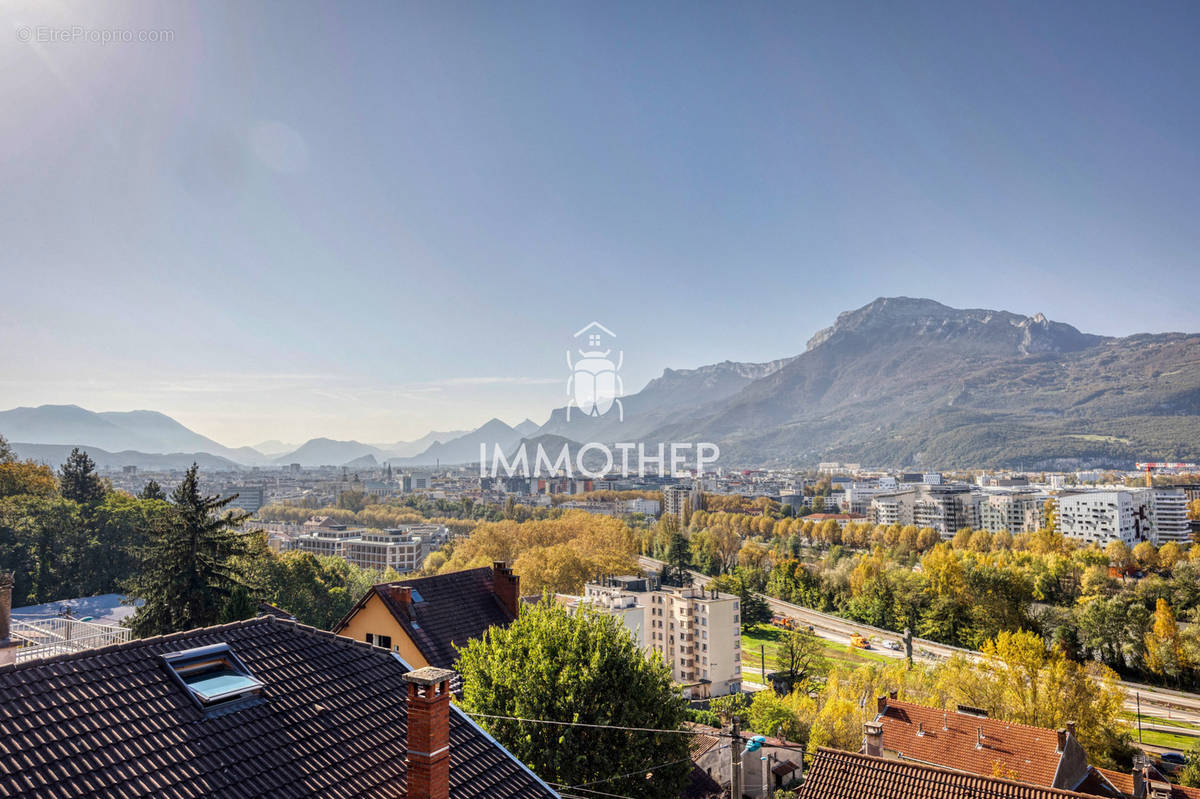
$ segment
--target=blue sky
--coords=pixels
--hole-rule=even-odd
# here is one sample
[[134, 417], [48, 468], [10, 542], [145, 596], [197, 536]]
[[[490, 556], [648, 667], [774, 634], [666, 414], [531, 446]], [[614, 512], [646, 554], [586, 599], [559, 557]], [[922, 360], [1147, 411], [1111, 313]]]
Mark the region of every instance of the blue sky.
[[[384, 442], [500, 418], [541, 420], [563, 400], [570, 333], [594, 318], [613, 328], [625, 350], [626, 389], [635, 390], [666, 367], [687, 368], [724, 359], [760, 361], [798, 353], [814, 331], [880, 295], [928, 296], [952, 305], [1038, 313], [1102, 334], [1200, 329], [1193, 287], [1200, 244], [1199, 7], [1192, 3], [508, 3], [10, 2], [0, 6], [0, 233], [3, 294], [0, 407], [58, 402], [105, 410], [154, 407], [229, 445], [320, 435]], [[168, 42], [47, 41], [45, 30], [171, 31]]]

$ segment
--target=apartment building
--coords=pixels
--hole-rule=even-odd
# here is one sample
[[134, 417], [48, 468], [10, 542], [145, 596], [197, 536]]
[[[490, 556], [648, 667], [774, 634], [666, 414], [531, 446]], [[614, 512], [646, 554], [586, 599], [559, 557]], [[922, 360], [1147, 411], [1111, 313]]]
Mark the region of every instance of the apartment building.
[[361, 568], [385, 571], [390, 567], [401, 573], [411, 572], [420, 568], [428, 554], [446, 542], [449, 535], [448, 529], [439, 525], [410, 525], [380, 530], [368, 528], [351, 528], [326, 518], [305, 523], [300, 533], [292, 536], [289, 548], [311, 553], [315, 555], [340, 557]]
[[970, 486], [961, 484], [918, 484], [896, 493], [881, 494], [873, 497], [867, 510], [868, 519], [871, 523], [890, 525], [894, 524], [933, 528], [944, 538], [952, 537], [961, 527], [979, 528], [980, 524], [980, 510], [979, 495], [975, 494]]
[[705, 698], [739, 692], [741, 687], [740, 603], [735, 595], [692, 588], [662, 587], [652, 578], [623, 577], [586, 585], [582, 600], [600, 611], [619, 616], [646, 651], [658, 653], [671, 668], [673, 679], [681, 685], [684, 698]]
[[674, 515], [683, 520], [685, 507], [691, 511], [703, 509], [703, 494], [700, 480], [696, 480], [690, 485], [679, 484], [663, 487], [663, 512], [668, 515]]
[[1044, 525], [1044, 506], [1048, 495], [1031, 491], [985, 493], [979, 504], [980, 528], [994, 532], [1004, 530], [1014, 534], [1036, 531]]
[[1068, 492], [1058, 498], [1059, 530], [1065, 535], [1090, 543], [1102, 544], [1119, 539], [1131, 546], [1143, 540], [1159, 544], [1169, 541], [1183, 542], [1189, 540], [1190, 526], [1187, 518], [1186, 495], [1180, 488], [1147, 488]]

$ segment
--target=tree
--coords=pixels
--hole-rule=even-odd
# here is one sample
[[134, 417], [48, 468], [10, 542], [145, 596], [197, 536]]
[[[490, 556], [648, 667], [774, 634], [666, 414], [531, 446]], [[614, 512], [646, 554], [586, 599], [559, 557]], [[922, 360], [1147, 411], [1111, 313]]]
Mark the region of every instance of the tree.
[[769, 621], [771, 617], [771, 612], [766, 602], [753, 588], [746, 579], [743, 573], [721, 575], [710, 582], [706, 588], [733, 594], [739, 597], [740, 621], [742, 630], [747, 630], [758, 624]]
[[675, 569], [681, 579], [691, 565], [691, 554], [687, 538], [676, 528], [672, 533], [667, 547], [666, 560], [668, 565]]
[[1167, 678], [1178, 684], [1185, 665], [1183, 643], [1175, 616], [1166, 599], [1158, 598], [1156, 605], [1152, 630], [1145, 635], [1146, 665], [1154, 673]]
[[1188, 752], [1186, 758], [1186, 765], [1178, 774], [1176, 780], [1179, 785], [1187, 787], [1200, 788], [1200, 746], [1194, 746]]
[[145, 485], [140, 495], [140, 499], [157, 500], [167, 500], [166, 494], [161, 487], [155, 480], [151, 479]]
[[15, 461], [16, 457], [7, 440], [3, 435], [0, 435], [0, 463], [10, 463]]
[[241, 512], [218, 513], [233, 499], [201, 495], [199, 488], [197, 464], [193, 464], [171, 497], [173, 504], [167, 523], [156, 525], [142, 554], [143, 570], [129, 581], [127, 593], [146, 601], [131, 620], [134, 634], [140, 637], [208, 626], [227, 620], [227, 613], [254, 587], [236, 559], [246, 554], [251, 540], [237, 529], [247, 515]]
[[59, 470], [60, 491], [63, 497], [77, 502], [86, 507], [96, 505], [104, 496], [104, 486], [95, 471], [96, 465], [86, 452], [75, 447]]
[[786, 675], [789, 682], [794, 686], [809, 679], [824, 667], [823, 644], [815, 634], [807, 629], [797, 629], [786, 632], [775, 650], [780, 672]]
[[1123, 571], [1129, 566], [1132, 557], [1132, 553], [1128, 545], [1118, 539], [1108, 543], [1104, 549], [1104, 553], [1112, 566], [1119, 570]]
[[[549, 601], [526, 607], [508, 628], [492, 627], [483, 639], [473, 639], [459, 650], [458, 668], [463, 678], [463, 708], [469, 713], [509, 717], [501, 719], [478, 717], [478, 721], [520, 760], [548, 782], [567, 785], [585, 784], [616, 795], [640, 797], [678, 796], [690, 771], [687, 736], [674, 733], [633, 732], [612, 727], [678, 730], [686, 717], [684, 705], [673, 686], [669, 668], [659, 658], [647, 658], [620, 621], [584, 606], [573, 614]], [[601, 728], [528, 723], [514, 719], [534, 719], [593, 725]]]
[[1159, 564], [1159, 553], [1154, 544], [1148, 541], [1143, 541], [1136, 544], [1132, 551], [1132, 555], [1141, 570], [1149, 570], [1157, 568]]

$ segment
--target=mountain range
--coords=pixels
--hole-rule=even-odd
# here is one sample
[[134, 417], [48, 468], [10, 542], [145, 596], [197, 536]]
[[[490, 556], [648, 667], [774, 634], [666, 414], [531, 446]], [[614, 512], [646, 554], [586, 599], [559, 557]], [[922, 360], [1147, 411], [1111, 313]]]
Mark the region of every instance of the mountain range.
[[832, 325], [813, 336], [799, 355], [761, 363], [722, 362], [694, 369], [667, 369], [640, 391], [622, 398], [624, 421], [614, 409], [599, 418], [559, 407], [541, 427], [528, 420], [514, 427], [495, 418], [476, 430], [432, 433], [413, 442], [378, 445], [318, 438], [286, 451], [264, 441], [263, 450], [226, 448], [157, 412], [94, 413], [75, 406], [45, 406], [0, 412], [0, 431], [24, 455], [28, 445], [89, 445], [119, 459], [133, 453], [205, 453], [242, 465], [300, 463], [306, 466], [384, 463], [405, 466], [477, 462], [480, 444], [510, 452], [522, 439], [575, 442], [717, 442], [722, 466], [810, 465], [839, 459], [883, 466], [1062, 468], [1089, 466], [1128, 468], [1137, 460], [1195, 460], [1200, 458], [1200, 334], [1142, 334], [1121, 338], [1093, 335], [1045, 318], [984, 309], [955, 309], [928, 299], [892, 297], [840, 314]]

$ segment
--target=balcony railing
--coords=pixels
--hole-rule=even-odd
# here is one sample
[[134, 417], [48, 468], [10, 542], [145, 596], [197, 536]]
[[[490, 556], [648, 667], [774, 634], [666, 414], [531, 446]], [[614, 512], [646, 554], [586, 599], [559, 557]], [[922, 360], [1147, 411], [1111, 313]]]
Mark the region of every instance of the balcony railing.
[[17, 661], [21, 662], [94, 649], [131, 640], [131, 632], [128, 628], [64, 618], [52, 618], [32, 620], [12, 618], [11, 636], [21, 644], [16, 651]]

